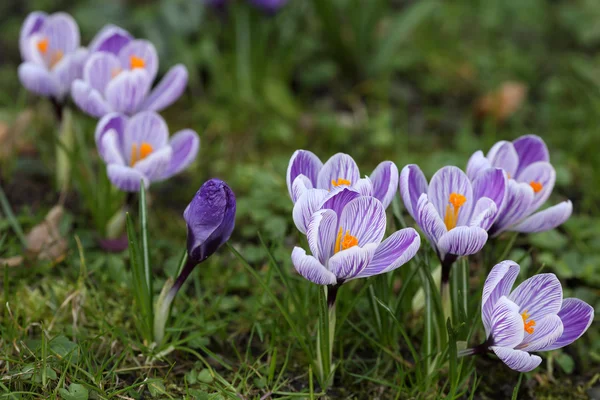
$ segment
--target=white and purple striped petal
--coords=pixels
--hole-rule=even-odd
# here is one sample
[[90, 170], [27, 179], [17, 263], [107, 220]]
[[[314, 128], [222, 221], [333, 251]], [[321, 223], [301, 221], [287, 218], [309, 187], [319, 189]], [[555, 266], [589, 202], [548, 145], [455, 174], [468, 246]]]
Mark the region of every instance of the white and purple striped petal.
[[519, 166], [519, 158], [514, 146], [511, 142], [501, 141], [495, 144], [490, 150], [487, 155], [487, 158], [493, 167], [500, 168], [507, 172], [510, 177], [515, 177]]
[[321, 189], [331, 189], [337, 186], [340, 181], [348, 181], [350, 186], [356, 183], [360, 179], [360, 175], [358, 167], [352, 157], [346, 154], [338, 153], [331, 157], [323, 166], [319, 172], [317, 178], [317, 187]]
[[63, 55], [70, 53], [79, 48], [80, 42], [80, 34], [78, 26], [74, 19], [69, 14], [62, 12], [58, 12], [48, 16], [42, 25], [39, 33], [48, 39], [48, 45], [50, 49], [61, 51]]
[[473, 197], [473, 191], [471, 183], [466, 174], [458, 168], [453, 166], [447, 166], [437, 171], [431, 179], [428, 190], [428, 197], [440, 216], [445, 215], [451, 193], [455, 193], [464, 196], [466, 200], [465, 204], [461, 207], [456, 225], [466, 225], [469, 219], [474, 206]]
[[337, 283], [336, 276], [326, 268], [314, 257], [306, 254], [305, 250], [295, 246], [291, 256], [292, 262], [298, 273], [306, 279], [314, 283], [321, 285], [332, 285]]
[[532, 185], [541, 185], [537, 192], [536, 189], [530, 207], [529, 214], [538, 209], [549, 197], [554, 187], [556, 176], [555, 170], [549, 162], [540, 161], [531, 164], [526, 168], [520, 172], [516, 180], [522, 182]]
[[368, 243], [362, 247], [356, 246], [341, 251], [335, 254], [329, 259], [328, 266], [329, 270], [336, 276], [338, 282], [343, 282], [352, 279], [361, 273], [370, 263], [374, 255], [377, 245], [376, 243]]
[[541, 350], [554, 350], [569, 345], [583, 335], [592, 323], [594, 318], [594, 309], [590, 305], [579, 299], [573, 298], [565, 298], [562, 303], [561, 309], [558, 313], [563, 325], [563, 334], [552, 344]]
[[416, 222], [423, 231], [437, 252], [437, 244], [439, 240], [447, 231], [447, 229], [443, 221], [434, 206], [430, 202], [426, 193], [422, 193], [416, 206], [415, 217]]
[[141, 105], [140, 108], [144, 110], [161, 111], [172, 104], [181, 97], [186, 87], [188, 80], [188, 72], [186, 67], [180, 64], [171, 68], [156, 87], [151, 92]]
[[420, 246], [420, 236], [413, 228], [406, 228], [398, 231], [391, 235], [378, 246], [370, 263], [356, 278], [363, 278], [389, 272], [400, 267], [413, 258]]
[[306, 150], [296, 150], [289, 161], [286, 178], [288, 189], [290, 196], [294, 202], [298, 200], [293, 196], [292, 185], [298, 175], [303, 175], [308, 178], [312, 185], [311, 187], [317, 187], [317, 177], [319, 172], [323, 166], [323, 164], [315, 154]]
[[301, 233], [306, 234], [311, 218], [314, 212], [320, 209], [322, 204], [328, 193], [326, 190], [320, 189], [310, 189], [303, 193], [294, 205], [293, 212], [293, 219], [297, 228]]
[[480, 173], [492, 167], [490, 161], [486, 158], [481, 150], [478, 150], [471, 156], [467, 164], [466, 172], [468, 177], [473, 181], [475, 180]]
[[561, 225], [571, 216], [573, 207], [571, 201], [565, 201], [563, 202], [539, 212], [533, 214], [515, 225], [510, 227], [510, 231], [529, 233], [541, 232], [553, 229]]
[[341, 229], [343, 233], [348, 232], [358, 240], [358, 246], [365, 246], [371, 243], [379, 245], [385, 233], [386, 225], [386, 220], [385, 209], [380, 201], [373, 197], [360, 197], [349, 202], [343, 209], [338, 222], [338, 229]]
[[400, 193], [404, 203], [405, 207], [411, 216], [418, 222], [417, 213], [418, 213], [417, 208], [421, 195], [427, 193], [428, 189], [428, 183], [422, 171], [417, 165], [412, 164], [406, 166], [402, 169], [399, 181]]
[[115, 164], [109, 164], [107, 167], [107, 174], [109, 179], [114, 186], [123, 191], [130, 192], [137, 192], [140, 188], [140, 182], [144, 183], [145, 188], [149, 188], [150, 180], [139, 171], [127, 166]]
[[473, 210], [470, 226], [479, 227], [487, 231], [492, 225], [495, 221], [498, 214], [498, 209], [494, 201], [486, 197], [481, 197], [477, 202]]
[[498, 209], [500, 209], [505, 199], [507, 180], [505, 172], [501, 169], [497, 168], [489, 168], [480, 172], [473, 181], [473, 195], [475, 201], [483, 197], [487, 197], [494, 201]]
[[479, 227], [463, 226], [458, 226], [442, 235], [438, 241], [437, 246], [440, 257], [442, 259], [448, 254], [459, 256], [463, 256], [475, 254], [481, 250], [487, 241], [488, 236], [487, 231]]
[[520, 267], [513, 261], [508, 260], [501, 262], [492, 268], [484, 284], [482, 295], [482, 319], [487, 337], [489, 336], [492, 324], [492, 315], [497, 302], [501, 297], [509, 295], [519, 273]]
[[514, 141], [513, 144], [519, 158], [519, 168], [517, 172], [517, 175], [532, 163], [540, 161], [549, 162], [549, 152], [547, 147], [543, 140], [538, 136], [529, 134], [522, 136]]
[[109, 82], [117, 75], [121, 72], [120, 60], [113, 54], [106, 52], [97, 52], [92, 54], [91, 54], [85, 64], [83, 71], [83, 79], [88, 85], [96, 90], [100, 93], [104, 93]]
[[304, 175], [300, 174], [294, 180], [291, 187], [291, 197], [294, 204], [300, 197], [302, 195], [309, 189], [313, 189], [313, 185], [309, 178]]
[[24, 87], [31, 92], [41, 96], [54, 96], [58, 97], [60, 90], [60, 85], [56, 78], [44, 66], [30, 62], [26, 62], [19, 65], [18, 72], [19, 80]]
[[560, 282], [554, 274], [550, 273], [539, 274], [529, 278], [523, 282], [509, 295], [509, 299], [520, 306], [520, 313], [527, 312], [531, 319], [535, 320], [539, 320], [548, 315], [556, 314], [560, 311], [562, 302], [562, 288]]
[[199, 151], [200, 145], [200, 139], [197, 133], [190, 129], [185, 129], [174, 134], [169, 141], [169, 145], [172, 150], [172, 156], [169, 164], [159, 179], [167, 179], [177, 174], [187, 168], [195, 159]]
[[[128, 69], [143, 70], [147, 72], [150, 82], [152, 82], [156, 76], [158, 69], [158, 56], [154, 45], [149, 41], [141, 39], [134, 39], [129, 42], [120, 49], [118, 56], [123, 69]], [[137, 68], [133, 61], [135, 59], [139, 59], [143, 60], [143, 67]]]
[[491, 326], [490, 332], [492, 340], [492, 345], [502, 347], [513, 348], [521, 343], [525, 334], [522, 317], [519, 313], [519, 306], [513, 302], [509, 300], [506, 296], [502, 296], [497, 302], [491, 317]]
[[97, 52], [101, 51], [110, 53], [117, 55], [123, 47], [129, 43], [133, 38], [131, 34], [125, 30], [117, 26], [110, 24], [108, 24], [101, 29], [92, 40], [88, 47], [91, 52]]
[[48, 16], [46, 13], [38, 11], [34, 11], [27, 16], [20, 30], [19, 45], [20, 50], [22, 59], [26, 62], [33, 61], [30, 50], [31, 50], [31, 46], [29, 45], [29, 41], [30, 37], [40, 31]]
[[83, 111], [91, 116], [99, 118], [113, 111], [112, 107], [104, 98], [101, 93], [94, 89], [82, 80], [74, 80], [71, 90], [71, 95], [76, 105]]
[[393, 199], [398, 189], [398, 184], [399, 178], [398, 169], [394, 163], [390, 161], [384, 161], [378, 165], [369, 177], [373, 185], [373, 195], [382, 202], [385, 208], [387, 208]]
[[504, 347], [492, 346], [490, 348], [507, 366], [516, 371], [523, 372], [528, 372], [539, 366], [542, 360], [539, 356], [530, 354], [524, 351]]
[[314, 257], [315, 257], [319, 260], [321, 264], [326, 265], [329, 259], [334, 253], [334, 246], [338, 232], [336, 231], [338, 223], [338, 218], [336, 214], [333, 210], [325, 209], [327, 210], [319, 210], [312, 214], [306, 233], [309, 246]]
[[563, 333], [563, 323], [558, 315], [552, 314], [544, 317], [535, 321], [534, 331], [531, 334], [525, 333], [523, 340], [516, 348], [517, 349], [530, 352], [535, 351], [542, 351], [551, 346], [558, 340]]
[[342, 214], [342, 212], [348, 203], [362, 196], [362, 194], [353, 187], [344, 186], [340, 186], [335, 188], [327, 193], [320, 208], [333, 210], [340, 217]]
[[105, 92], [105, 97], [107, 102], [113, 110], [131, 115], [139, 111], [140, 105], [148, 94], [152, 81], [146, 70], [140, 68], [132, 70], [125, 70], [121, 72], [108, 83]]
[[497, 235], [509, 228], [510, 226], [526, 217], [530, 211], [534, 196], [534, 191], [530, 185], [525, 183], [521, 183], [512, 179], [508, 181], [506, 195], [504, 203], [500, 211], [497, 219], [490, 231], [492, 234]]

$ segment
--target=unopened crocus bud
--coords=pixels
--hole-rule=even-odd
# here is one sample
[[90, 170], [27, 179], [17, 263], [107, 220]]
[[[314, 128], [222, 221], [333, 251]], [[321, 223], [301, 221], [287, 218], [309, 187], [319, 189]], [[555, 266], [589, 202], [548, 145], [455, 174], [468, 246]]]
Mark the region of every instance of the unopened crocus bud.
[[230, 238], [235, 223], [236, 203], [235, 195], [226, 183], [218, 179], [210, 179], [202, 185], [184, 212], [184, 218], [187, 224], [188, 230], [187, 246], [189, 259], [199, 264], [211, 255]]

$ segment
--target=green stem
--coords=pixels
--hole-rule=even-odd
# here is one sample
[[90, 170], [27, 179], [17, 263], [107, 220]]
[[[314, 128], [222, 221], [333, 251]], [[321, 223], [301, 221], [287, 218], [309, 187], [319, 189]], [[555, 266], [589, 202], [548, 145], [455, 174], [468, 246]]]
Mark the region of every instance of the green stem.
[[322, 389], [325, 390], [332, 384], [334, 373], [334, 367], [332, 362], [336, 320], [336, 307], [335, 302], [339, 285], [320, 288], [319, 294], [319, 319], [317, 335], [317, 367], [319, 374], [319, 379]]
[[65, 192], [68, 188], [71, 175], [71, 170], [70, 153], [72, 152], [74, 144], [73, 125], [73, 119], [71, 110], [66, 107], [62, 109], [59, 134], [56, 140], [56, 182], [58, 190]]

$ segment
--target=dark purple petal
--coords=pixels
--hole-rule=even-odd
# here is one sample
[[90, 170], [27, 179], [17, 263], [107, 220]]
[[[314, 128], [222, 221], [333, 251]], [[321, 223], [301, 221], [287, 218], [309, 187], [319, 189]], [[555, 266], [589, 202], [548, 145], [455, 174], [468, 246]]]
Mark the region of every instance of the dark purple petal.
[[350, 182], [349, 184], [352, 185], [356, 183], [360, 177], [359, 170], [354, 160], [348, 154], [338, 153], [331, 157], [324, 165], [318, 174], [317, 181], [317, 188], [329, 190], [337, 186], [332, 183], [334, 182], [338, 183], [340, 179]]
[[109, 82], [121, 72], [119, 59], [113, 54], [105, 52], [98, 52], [90, 55], [90, 56], [86, 62], [83, 71], [83, 78], [88, 85], [103, 94]]
[[496, 303], [501, 297], [509, 295], [513, 285], [519, 273], [520, 267], [513, 261], [507, 260], [499, 263], [493, 267], [485, 281], [482, 294], [482, 320], [485, 328], [486, 336], [489, 336], [492, 323], [492, 316]]
[[88, 47], [92, 53], [100, 51], [111, 53], [117, 55], [124, 46], [130, 42], [133, 38], [131, 34], [122, 28], [110, 24], [103, 27], [92, 40]]
[[105, 92], [105, 96], [106, 100], [115, 111], [122, 112], [131, 115], [138, 111], [140, 105], [147, 95], [151, 85], [151, 81], [146, 71], [142, 69], [136, 69], [129, 71], [122, 71], [108, 83]]
[[38, 95], [49, 97], [51, 96], [58, 97], [60, 93], [60, 87], [58, 82], [54, 76], [44, 67], [30, 62], [27, 62], [20, 65], [18, 69], [18, 74], [21, 84], [29, 91]]
[[277, 11], [281, 8], [286, 4], [288, 0], [249, 0], [249, 2], [255, 6], [264, 10], [270, 13], [273, 13]]
[[167, 179], [187, 168], [195, 159], [198, 153], [200, 145], [200, 139], [197, 133], [190, 129], [185, 129], [174, 134], [169, 141], [169, 145], [173, 151], [172, 157], [169, 165], [160, 179]]
[[543, 351], [555, 343], [563, 333], [563, 324], [559, 316], [555, 315], [548, 315], [545, 317], [535, 321], [534, 331], [530, 334], [526, 332], [522, 342], [515, 348], [529, 352], [538, 351]]
[[328, 260], [333, 254], [337, 234], [336, 230], [338, 223], [338, 218], [334, 211], [330, 210], [317, 210], [311, 217], [306, 233], [309, 246], [313, 255], [319, 260], [321, 264], [326, 265]]
[[417, 223], [423, 231], [433, 246], [437, 251], [437, 241], [447, 232], [447, 228], [434, 207], [428, 199], [427, 194], [423, 193], [419, 199], [416, 209], [416, 214], [415, 218]]
[[463, 256], [475, 254], [481, 250], [487, 241], [488, 235], [484, 229], [477, 227], [459, 226], [442, 235], [437, 244], [438, 250], [442, 259], [447, 254], [459, 256]]
[[562, 303], [562, 288], [560, 282], [554, 274], [550, 273], [539, 274], [529, 278], [523, 282], [510, 294], [509, 299], [519, 305], [520, 309], [519, 313], [527, 312], [530, 319], [537, 321], [548, 315], [557, 314], [560, 310]]
[[491, 167], [491, 164], [487, 158], [486, 158], [481, 150], [479, 150], [473, 154], [470, 158], [468, 162], [466, 171], [467, 175], [472, 181], [476, 179], [479, 173]]
[[377, 246], [375, 243], [369, 243], [363, 247], [355, 246], [339, 252], [335, 254], [329, 259], [328, 268], [337, 278], [338, 282], [352, 279], [362, 272], [369, 264], [372, 259]]
[[110, 105], [106, 102], [101, 94], [82, 80], [74, 80], [71, 90], [71, 95], [76, 105], [83, 111], [91, 116], [99, 118], [113, 111]]
[[373, 195], [381, 201], [385, 208], [387, 208], [393, 199], [398, 189], [399, 174], [398, 169], [394, 163], [390, 161], [384, 161], [378, 165], [369, 177], [373, 185], [374, 194]]
[[107, 166], [107, 174], [109, 179], [114, 186], [123, 191], [130, 192], [138, 192], [140, 188], [140, 181], [143, 181], [146, 188], [149, 188], [149, 180], [138, 171], [130, 167], [116, 164], [111, 164]]
[[413, 258], [420, 246], [420, 236], [413, 228], [406, 228], [396, 232], [383, 241], [376, 250], [372, 260], [366, 268], [356, 277], [363, 278], [389, 272], [400, 267]]
[[292, 156], [288, 165], [286, 179], [289, 192], [291, 197], [293, 198], [292, 191], [292, 184], [298, 175], [305, 175], [310, 181], [313, 187], [317, 187], [317, 176], [323, 165], [319, 158], [311, 152], [306, 150], [296, 150]]
[[588, 304], [581, 300], [574, 298], [567, 298], [563, 300], [561, 309], [558, 314], [562, 322], [564, 329], [562, 334], [557, 341], [543, 349], [548, 351], [564, 347], [570, 344], [583, 335], [592, 323], [594, 319], [594, 309]]
[[332, 285], [337, 283], [337, 280], [334, 274], [326, 269], [317, 259], [312, 256], [306, 254], [305, 250], [295, 246], [291, 256], [293, 264], [298, 273], [306, 279], [314, 283], [321, 285]]
[[306, 234], [310, 220], [314, 212], [320, 209], [323, 202], [328, 193], [326, 190], [318, 189], [308, 189], [304, 194], [303, 193], [293, 207], [293, 219], [297, 228], [301, 233]]
[[354, 187], [341, 186], [335, 188], [328, 192], [326, 197], [324, 198], [322, 206], [320, 208], [326, 209], [330, 209], [336, 212], [337, 216], [341, 216], [343, 210], [349, 202], [362, 196]]
[[541, 232], [553, 229], [565, 222], [572, 215], [572, 205], [571, 201], [566, 201], [541, 211], [540, 211], [528, 217], [521, 222], [509, 228], [511, 231], [529, 233]]
[[172, 148], [169, 146], [165, 146], [154, 151], [149, 155], [143, 159], [136, 162], [133, 166], [133, 168], [140, 172], [152, 182], [153, 181], [161, 179], [169, 165], [172, 155]]
[[523, 372], [529, 372], [539, 366], [542, 360], [539, 356], [530, 354], [524, 351], [502, 347], [492, 346], [490, 348], [507, 366], [516, 371]]
[[549, 153], [546, 145], [540, 137], [535, 135], [524, 135], [512, 142], [519, 158], [519, 169], [516, 174], [518, 174], [531, 164], [535, 162], [542, 161], [549, 162]]
[[501, 141], [495, 144], [490, 150], [487, 155], [487, 157], [492, 167], [500, 168], [507, 172], [511, 178], [515, 178], [519, 164], [519, 158], [515, 149], [511, 142]]
[[22, 59], [26, 62], [29, 61], [33, 61], [30, 55], [30, 46], [28, 45], [29, 39], [35, 33], [39, 32], [47, 17], [46, 13], [38, 11], [34, 11], [27, 16], [20, 30], [19, 45]]
[[427, 193], [428, 187], [427, 181], [422, 171], [417, 165], [412, 164], [404, 167], [401, 172], [399, 185], [400, 189], [400, 193], [404, 203], [405, 207], [411, 216], [418, 222], [417, 215], [417, 205], [422, 194]]
[[428, 198], [442, 218], [446, 213], [447, 206], [449, 205], [450, 194], [455, 193], [466, 197], [466, 201], [459, 211], [457, 225], [466, 225], [470, 217], [471, 211], [475, 204], [473, 196], [473, 192], [470, 180], [463, 171], [456, 167], [452, 166], [446, 166], [435, 173], [430, 182], [428, 190]]
[[348, 203], [344, 208], [338, 221], [339, 222], [338, 231], [340, 228], [344, 236], [347, 232], [352, 236], [356, 237], [358, 241], [358, 246], [364, 247], [370, 243], [379, 244], [385, 234], [386, 222], [385, 210], [382, 203], [374, 197], [360, 197]]
[[153, 152], [167, 146], [169, 134], [167, 125], [165, 121], [159, 114], [152, 112], [142, 112], [129, 119], [126, 124], [123, 144], [124, 154], [128, 163], [131, 163], [131, 153], [135, 145], [138, 151], [142, 143], [146, 143], [152, 146]]
[[475, 201], [483, 197], [487, 197], [494, 201], [498, 209], [500, 209], [505, 199], [507, 180], [505, 172], [501, 169], [495, 168], [489, 168], [480, 172], [473, 182], [473, 194]]
[[511, 301], [506, 296], [502, 296], [497, 302], [492, 313], [491, 320], [491, 332], [492, 344], [495, 346], [513, 348], [522, 342], [524, 335], [524, 326], [522, 317], [519, 313], [519, 306]]
[[490, 199], [486, 197], [481, 197], [477, 202], [474, 208], [472, 215], [472, 219], [469, 226], [479, 227], [487, 231], [492, 225], [495, 221], [498, 214], [498, 209], [495, 202]]
[[184, 216], [188, 229], [187, 245], [189, 258], [197, 263], [202, 262], [210, 256], [221, 246], [228, 241], [233, 231], [235, 223], [236, 205], [235, 194], [224, 181], [212, 178], [205, 182], [200, 188], [184, 212]]
[[533, 182], [537, 184], [542, 184], [541, 191], [534, 193], [533, 201], [530, 206], [530, 213], [538, 209], [549, 197], [553, 189], [556, 178], [556, 174], [552, 165], [547, 162], [540, 161], [531, 164], [526, 168], [520, 172], [516, 179], [521, 182], [529, 184]]
[[139, 39], [135, 39], [126, 44], [119, 52], [118, 57], [121, 63], [122, 69], [131, 69], [132, 65], [132, 57], [141, 58], [144, 62], [143, 68], [136, 68], [136, 70], [144, 70], [148, 74], [150, 83], [154, 82], [158, 69], [158, 64], [159, 62], [156, 50], [153, 44], [147, 40]]
[[48, 16], [45, 21], [40, 30], [39, 33], [48, 39], [48, 48], [57, 51], [61, 51], [65, 55], [74, 51], [80, 46], [80, 34], [78, 26], [74, 19], [69, 14], [62, 12], [58, 12]]
[[188, 80], [188, 72], [185, 66], [178, 64], [170, 69], [160, 82], [150, 93], [146, 100], [141, 104], [140, 109], [142, 110], [161, 111], [175, 102], [183, 93], [186, 87]]

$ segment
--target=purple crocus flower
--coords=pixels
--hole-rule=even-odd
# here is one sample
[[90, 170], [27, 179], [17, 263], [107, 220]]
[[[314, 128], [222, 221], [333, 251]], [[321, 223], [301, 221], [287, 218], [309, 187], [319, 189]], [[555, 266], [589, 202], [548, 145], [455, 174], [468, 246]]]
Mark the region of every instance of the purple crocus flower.
[[71, 16], [63, 12], [48, 14], [37, 11], [28, 15], [21, 28], [19, 44], [23, 62], [18, 69], [18, 76], [23, 86], [28, 90], [39, 95], [53, 98], [58, 102], [62, 102], [69, 91], [73, 81], [81, 76], [84, 63], [88, 53], [86, 49], [80, 47], [80, 32], [77, 24]]
[[548, 351], [567, 346], [584, 334], [594, 319], [594, 308], [581, 300], [574, 298], [563, 299], [562, 287], [556, 276], [550, 273], [536, 275], [522, 282], [516, 289], [511, 291], [513, 285], [519, 273], [520, 267], [513, 261], [503, 261], [494, 267], [485, 281], [482, 297], [482, 318], [487, 338], [486, 343], [478, 348], [491, 350], [511, 369], [522, 372], [531, 371], [543, 361], [539, 356], [529, 353], [535, 351]]
[[182, 130], [176, 133], [169, 139], [169, 133], [167, 125], [163, 118], [155, 112], [145, 111], [130, 118], [122, 114], [112, 113], [105, 116], [98, 123], [95, 134], [96, 144], [100, 155], [107, 165], [108, 177], [115, 186], [121, 190], [131, 192], [138, 191], [142, 180], [147, 188], [152, 181], [165, 180], [187, 168], [195, 158], [199, 149], [200, 139], [195, 131], [188, 129]]
[[[287, 173], [287, 184], [290, 195], [294, 203], [298, 202], [304, 193], [311, 189], [321, 189], [324, 193], [337, 187], [353, 187], [366, 195], [372, 195], [381, 201], [386, 209], [389, 206], [397, 190], [398, 178], [398, 169], [392, 161], [385, 161], [379, 164], [368, 178], [360, 178], [360, 173], [357, 165], [351, 156], [341, 153], [335, 154], [325, 164], [312, 152], [305, 150], [297, 150], [292, 156], [289, 163]], [[306, 198], [301, 200], [306, 201]]]
[[475, 254], [484, 246], [488, 238], [487, 231], [497, 219], [499, 206], [503, 201], [505, 195], [506, 177], [501, 169], [489, 168], [483, 172], [472, 182], [462, 170], [453, 166], [444, 167], [435, 173], [429, 185], [422, 171], [417, 165], [412, 164], [404, 167], [400, 176], [400, 193], [407, 210], [426, 235], [442, 263], [447, 269], [460, 256]]
[[286, 4], [288, 0], [249, 0], [249, 4], [250, 3], [256, 7], [264, 10], [270, 13], [273, 13], [277, 11], [281, 8]]
[[108, 25], [101, 30], [92, 41], [89, 48], [90, 55], [83, 68], [82, 79], [77, 79], [72, 86], [71, 94], [76, 104], [86, 113], [95, 117], [101, 117], [113, 111], [129, 115], [142, 111], [159, 111], [169, 106], [179, 98], [185, 89], [188, 78], [187, 68], [180, 64], [172, 67], [157, 86], [151, 91], [152, 85], [157, 73], [159, 61], [154, 45], [147, 40], [135, 39], [126, 31], [116, 26]]
[[292, 261], [299, 274], [310, 281], [320, 285], [339, 285], [349, 280], [373, 276], [394, 270], [409, 261], [416, 253], [420, 245], [420, 237], [414, 229], [410, 228], [399, 230], [382, 242], [386, 227], [385, 207], [379, 199], [369, 196], [362, 196], [360, 192], [350, 187], [338, 187], [331, 191], [324, 200], [321, 207], [310, 216], [306, 233], [312, 255], [307, 255], [305, 250], [296, 246], [292, 253]]
[[549, 161], [549, 153], [545, 143], [540, 137], [533, 135], [524, 135], [513, 142], [501, 141], [493, 146], [485, 157], [481, 150], [473, 154], [468, 163], [467, 174], [473, 180], [483, 171], [491, 166], [501, 168], [506, 172], [508, 179], [506, 198], [500, 209], [498, 218], [489, 232], [495, 236], [505, 231], [510, 231], [530, 233], [550, 230], [564, 223], [570, 216], [572, 212], [572, 203], [568, 200], [539, 212], [535, 212], [546, 202], [552, 191], [555, 183], [556, 173]]

